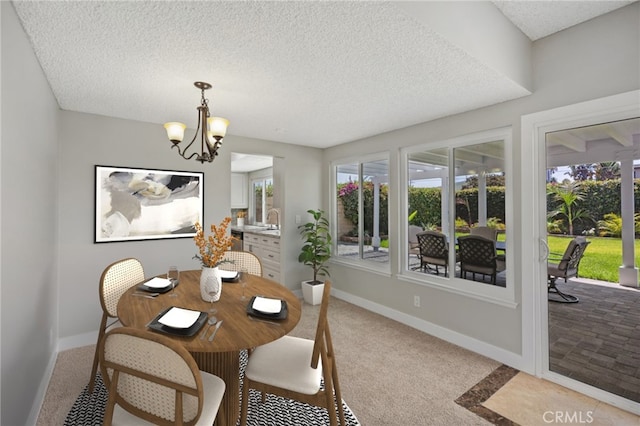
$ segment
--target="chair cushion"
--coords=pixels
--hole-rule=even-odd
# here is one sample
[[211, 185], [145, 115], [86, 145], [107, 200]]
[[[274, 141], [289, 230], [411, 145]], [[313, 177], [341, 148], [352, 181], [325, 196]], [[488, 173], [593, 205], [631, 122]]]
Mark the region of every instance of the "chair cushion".
[[436, 258], [425, 256], [423, 256], [421, 260], [425, 263], [437, 265], [445, 266], [449, 263], [447, 258]]
[[314, 341], [290, 336], [286, 336], [254, 349], [249, 358], [245, 373], [246, 377], [251, 380], [305, 394], [312, 395], [316, 394], [320, 389], [322, 374], [322, 367], [320, 361], [316, 369], [311, 368], [311, 363]]
[[492, 275], [497, 271], [492, 267], [482, 266], [469, 264], [465, 264], [463, 268], [464, 271], [479, 273], [487, 275]]
[[[216, 376], [206, 372], [201, 371], [201, 375], [203, 386], [203, 405], [201, 414], [195, 426], [213, 425], [225, 390], [225, 384], [223, 380]], [[112, 424], [114, 426], [135, 426], [140, 425], [153, 426], [153, 423], [133, 415], [116, 404], [114, 410]]]

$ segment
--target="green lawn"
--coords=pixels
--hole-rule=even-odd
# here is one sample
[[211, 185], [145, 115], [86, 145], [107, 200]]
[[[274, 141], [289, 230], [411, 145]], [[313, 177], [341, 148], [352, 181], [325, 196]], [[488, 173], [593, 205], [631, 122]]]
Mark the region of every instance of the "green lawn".
[[[587, 237], [587, 241], [590, 241], [579, 267], [579, 276], [582, 277], [611, 282], [618, 282], [618, 270], [622, 263], [622, 242], [620, 238], [597, 237]], [[568, 236], [555, 236], [549, 235], [547, 240], [551, 252], [562, 254], [572, 238]], [[635, 239], [635, 265], [640, 264], [640, 240]]]

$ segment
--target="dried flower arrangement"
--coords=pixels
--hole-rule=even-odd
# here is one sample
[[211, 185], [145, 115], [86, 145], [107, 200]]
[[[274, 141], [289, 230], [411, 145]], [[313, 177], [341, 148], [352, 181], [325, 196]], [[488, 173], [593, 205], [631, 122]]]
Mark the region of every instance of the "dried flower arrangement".
[[194, 239], [200, 252], [193, 257], [199, 259], [204, 267], [216, 267], [223, 263], [224, 253], [232, 247], [233, 236], [227, 235], [227, 227], [231, 221], [231, 217], [225, 217], [223, 221], [217, 226], [214, 224], [211, 225], [211, 234], [206, 239], [202, 226], [198, 223], [195, 224], [196, 232]]
[[237, 213], [237, 218], [245, 218], [247, 216], [247, 212], [243, 210], [242, 210]]

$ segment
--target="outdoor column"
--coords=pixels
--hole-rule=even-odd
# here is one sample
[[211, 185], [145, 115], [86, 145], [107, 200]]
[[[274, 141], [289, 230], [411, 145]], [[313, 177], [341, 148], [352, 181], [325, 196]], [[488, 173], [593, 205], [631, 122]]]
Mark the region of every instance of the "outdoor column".
[[621, 184], [621, 191], [620, 195], [621, 199], [622, 237], [622, 256], [623, 264], [619, 269], [619, 281], [621, 285], [633, 287], [638, 287], [638, 269], [635, 265], [635, 250], [634, 198], [633, 163], [633, 152], [619, 152], [620, 157], [624, 157], [620, 162]]
[[481, 169], [478, 174], [478, 226], [486, 226], [487, 222], [487, 206], [486, 171]]
[[441, 190], [441, 232], [448, 236], [451, 231], [450, 229], [449, 210], [449, 180], [448, 173], [447, 169], [442, 169], [441, 180], [442, 187]]
[[380, 207], [379, 203], [380, 191], [380, 183], [377, 177], [373, 179], [374, 190], [373, 197], [373, 227], [372, 246], [374, 251], [378, 251], [380, 246], [379, 221], [379, 211]]

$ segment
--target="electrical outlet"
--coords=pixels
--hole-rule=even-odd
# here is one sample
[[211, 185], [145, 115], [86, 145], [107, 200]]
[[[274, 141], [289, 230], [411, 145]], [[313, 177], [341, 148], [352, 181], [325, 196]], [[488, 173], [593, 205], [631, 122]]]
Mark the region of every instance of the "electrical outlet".
[[414, 307], [420, 307], [420, 296], [416, 295], [414, 297]]
[[295, 215], [295, 222], [296, 224], [300, 224], [301, 222], [301, 216], [299, 215]]

